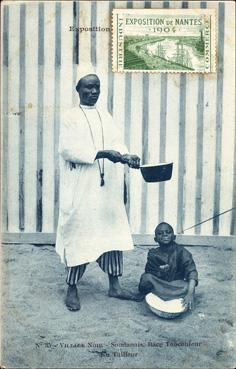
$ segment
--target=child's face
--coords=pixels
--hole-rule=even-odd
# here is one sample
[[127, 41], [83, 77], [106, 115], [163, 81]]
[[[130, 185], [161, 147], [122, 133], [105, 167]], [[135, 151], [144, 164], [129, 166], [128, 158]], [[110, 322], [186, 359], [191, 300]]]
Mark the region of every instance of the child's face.
[[175, 238], [175, 236], [171, 227], [167, 224], [160, 224], [157, 228], [155, 232], [155, 241], [159, 243], [159, 245], [169, 245]]

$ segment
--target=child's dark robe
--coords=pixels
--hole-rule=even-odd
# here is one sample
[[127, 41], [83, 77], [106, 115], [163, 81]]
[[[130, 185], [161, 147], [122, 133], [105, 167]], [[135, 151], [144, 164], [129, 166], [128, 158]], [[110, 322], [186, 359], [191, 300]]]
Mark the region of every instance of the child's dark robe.
[[[148, 252], [148, 256], [144, 274], [141, 277], [139, 288], [140, 292], [145, 294], [152, 292], [164, 300], [170, 300], [176, 298], [184, 297], [188, 290], [188, 281], [193, 278], [196, 282], [196, 286], [198, 283], [198, 275], [195, 263], [190, 252], [184, 248], [184, 247], [173, 242], [170, 246], [163, 246], [152, 249]], [[169, 264], [169, 270], [165, 271], [161, 270], [160, 265]]]

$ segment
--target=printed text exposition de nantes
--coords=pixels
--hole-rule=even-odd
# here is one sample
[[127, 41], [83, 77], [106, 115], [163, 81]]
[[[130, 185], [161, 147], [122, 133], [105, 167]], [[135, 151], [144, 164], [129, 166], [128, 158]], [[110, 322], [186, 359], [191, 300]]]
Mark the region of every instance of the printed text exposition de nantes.
[[159, 25], [165, 25], [165, 21], [169, 23], [171, 21], [172, 24], [176, 26], [180, 25], [189, 26], [198, 26], [203, 24], [203, 19], [199, 18], [200, 17], [194, 18], [187, 18], [183, 17], [173, 19], [173, 17], [170, 18], [165, 16], [166, 17], [161, 18], [139, 17], [125, 18], [125, 23], [127, 26], [132, 25], [148, 26]]

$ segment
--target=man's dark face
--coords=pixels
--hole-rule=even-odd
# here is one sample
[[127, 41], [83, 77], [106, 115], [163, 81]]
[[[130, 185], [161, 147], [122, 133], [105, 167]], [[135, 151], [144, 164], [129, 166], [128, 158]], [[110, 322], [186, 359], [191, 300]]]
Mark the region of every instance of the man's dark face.
[[80, 97], [80, 102], [82, 105], [86, 105], [91, 106], [95, 105], [97, 101], [100, 94], [100, 81], [96, 75], [91, 74], [84, 77], [80, 80], [80, 84], [78, 92]]
[[164, 246], [171, 244], [175, 237], [172, 227], [168, 224], [166, 223], [162, 223], [158, 225], [155, 231], [155, 236], [154, 240], [160, 244], [158, 245], [166, 245]]

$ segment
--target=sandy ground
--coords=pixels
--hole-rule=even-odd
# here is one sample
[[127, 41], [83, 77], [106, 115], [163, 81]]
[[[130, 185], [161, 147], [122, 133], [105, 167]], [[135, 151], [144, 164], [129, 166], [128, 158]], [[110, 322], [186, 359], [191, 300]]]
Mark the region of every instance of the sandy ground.
[[[4, 275], [3, 281], [2, 356], [1, 364], [9, 368], [182, 368], [188, 369], [193, 368], [234, 368], [236, 363], [235, 352], [235, 305], [235, 252], [231, 248], [189, 247], [196, 261], [200, 278], [197, 294], [197, 303], [195, 311], [174, 320], [166, 320], [156, 317], [148, 308], [145, 302], [139, 303], [114, 299], [107, 296], [107, 277], [95, 263], [90, 264], [82, 280], [79, 288], [82, 306], [80, 312], [69, 312], [64, 305], [65, 287], [65, 270], [52, 246], [37, 247], [33, 245], [5, 245], [2, 252], [4, 261], [3, 267]], [[124, 258], [125, 269], [122, 280], [123, 286], [130, 290], [136, 290], [140, 276], [144, 268], [148, 247], [137, 246], [135, 251], [125, 253]]]

